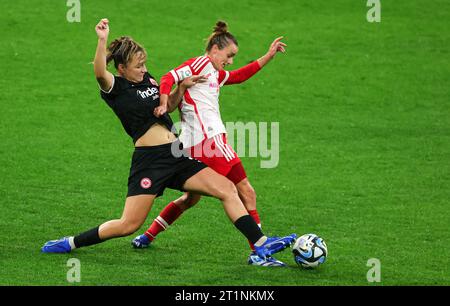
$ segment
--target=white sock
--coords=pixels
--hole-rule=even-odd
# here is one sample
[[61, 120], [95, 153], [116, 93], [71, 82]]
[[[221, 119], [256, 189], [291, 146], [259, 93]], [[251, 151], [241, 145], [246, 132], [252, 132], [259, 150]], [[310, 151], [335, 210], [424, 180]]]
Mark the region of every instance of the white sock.
[[71, 247], [71, 250], [77, 249], [76, 248], [74, 241], [74, 237], [72, 236], [73, 237], [69, 237], [68, 240]]
[[258, 247], [259, 247], [265, 243], [267, 239], [267, 236], [262, 236], [258, 241], [253, 244]]

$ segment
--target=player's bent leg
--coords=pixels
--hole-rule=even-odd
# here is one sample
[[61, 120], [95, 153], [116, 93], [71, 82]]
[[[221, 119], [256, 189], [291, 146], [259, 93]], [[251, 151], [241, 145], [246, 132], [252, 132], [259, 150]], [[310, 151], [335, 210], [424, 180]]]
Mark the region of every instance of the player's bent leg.
[[[260, 219], [258, 213], [256, 209], [256, 193], [249, 181], [248, 178], [244, 178], [236, 185], [239, 195], [250, 216], [254, 219], [257, 224], [261, 227]], [[286, 264], [276, 259], [272, 256], [268, 254], [265, 258], [261, 258], [257, 253], [253, 244], [249, 243], [252, 250], [247, 260], [248, 264], [253, 265], [265, 267], [285, 267]], [[288, 236], [283, 238], [275, 237], [268, 238], [268, 241], [280, 240], [276, 247], [277, 249], [272, 251], [278, 252], [283, 250], [289, 246], [292, 242], [292, 236]], [[274, 245], [270, 248], [274, 248]]]
[[126, 236], [136, 231], [141, 226], [150, 210], [156, 195], [139, 195], [127, 198], [121, 219], [113, 220], [106, 222], [99, 226], [73, 237], [66, 237], [56, 240], [49, 241], [40, 249], [45, 253], [67, 253], [76, 248], [88, 246], [100, 243], [111, 238]]
[[[250, 216], [254, 219], [257, 224], [261, 227], [261, 223], [258, 212], [256, 209], [256, 193], [249, 181], [247, 177], [243, 178], [236, 185], [239, 195]], [[255, 251], [254, 245], [250, 241], [249, 244], [251, 251], [247, 261], [251, 265], [264, 266], [277, 267], [282, 266], [286, 265], [272, 257], [268, 257], [265, 259], [260, 258]], [[238, 175], [233, 175], [234, 178]], [[242, 165], [239, 166], [242, 167]]]

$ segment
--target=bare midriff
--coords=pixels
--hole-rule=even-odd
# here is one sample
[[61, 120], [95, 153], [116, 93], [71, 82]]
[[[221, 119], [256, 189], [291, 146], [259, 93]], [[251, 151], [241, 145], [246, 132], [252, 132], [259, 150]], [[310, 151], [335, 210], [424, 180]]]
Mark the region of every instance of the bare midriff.
[[136, 141], [135, 145], [136, 147], [147, 146], [154, 146], [161, 145], [174, 142], [176, 140], [176, 136], [171, 132], [166, 128], [168, 127], [158, 123], [153, 124], [148, 131]]

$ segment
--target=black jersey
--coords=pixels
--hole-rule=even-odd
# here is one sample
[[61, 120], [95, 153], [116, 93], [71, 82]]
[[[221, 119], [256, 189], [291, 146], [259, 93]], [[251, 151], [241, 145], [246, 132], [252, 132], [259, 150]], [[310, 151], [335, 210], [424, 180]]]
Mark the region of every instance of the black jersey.
[[171, 131], [173, 123], [170, 117], [167, 113], [158, 118], [153, 115], [153, 111], [160, 103], [160, 95], [157, 83], [150, 74], [146, 72], [143, 79], [140, 83], [133, 83], [122, 77], [118, 76], [114, 76], [114, 82], [109, 92], [100, 91], [102, 97], [113, 110], [120, 120], [127, 134], [132, 137], [134, 143], [143, 135], [144, 135], [153, 124], [160, 123], [164, 125]]

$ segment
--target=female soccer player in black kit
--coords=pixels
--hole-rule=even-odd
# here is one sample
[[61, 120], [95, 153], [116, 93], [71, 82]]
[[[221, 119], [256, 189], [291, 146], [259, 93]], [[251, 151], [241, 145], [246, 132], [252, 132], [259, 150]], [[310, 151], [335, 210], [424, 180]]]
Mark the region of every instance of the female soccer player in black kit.
[[[138, 230], [145, 220], [156, 197], [162, 195], [165, 188], [169, 188], [212, 196], [220, 200], [228, 217], [242, 234], [255, 245], [256, 252], [262, 258], [266, 258], [284, 249], [293, 242], [295, 236], [288, 236], [280, 238], [265, 236], [245, 208], [233, 183], [198, 161], [182, 156], [173, 155], [172, 148], [178, 147], [178, 140], [172, 132], [172, 120], [167, 114], [158, 118], [154, 116], [154, 109], [159, 106], [159, 88], [153, 77], [148, 73], [145, 65], [147, 56], [145, 49], [128, 37], [122, 37], [113, 41], [107, 49], [107, 41], [109, 33], [108, 19], [102, 19], [95, 28], [99, 40], [94, 61], [94, 72], [101, 89], [101, 96], [117, 115], [128, 135], [132, 137], [135, 147], [128, 182], [128, 192], [122, 218], [108, 221], [92, 229], [73, 237], [66, 237], [48, 242], [40, 249], [45, 253], [67, 253], [76, 248], [97, 244], [112, 238], [127, 236]], [[202, 81], [202, 77], [191, 77], [181, 83], [170, 95], [169, 104], [179, 102], [186, 88]], [[113, 60], [118, 73], [117, 77], [107, 71], [107, 64]]]

